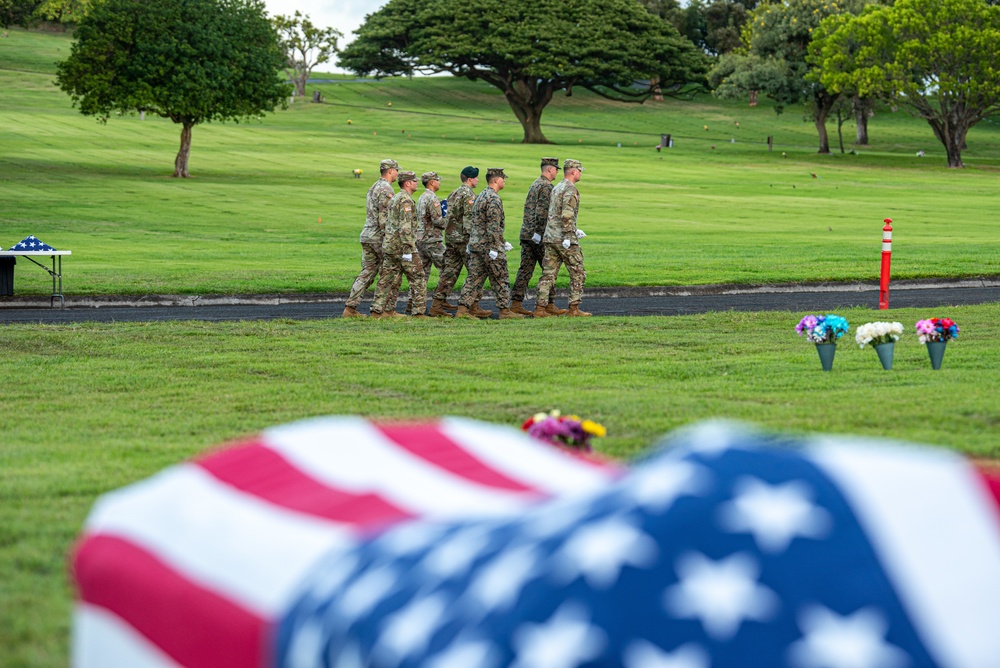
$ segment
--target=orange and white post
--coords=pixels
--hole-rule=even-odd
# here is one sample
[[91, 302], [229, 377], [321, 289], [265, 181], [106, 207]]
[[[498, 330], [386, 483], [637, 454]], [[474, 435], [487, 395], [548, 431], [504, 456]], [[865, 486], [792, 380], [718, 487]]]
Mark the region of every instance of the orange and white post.
[[890, 269], [892, 249], [892, 220], [889, 218], [885, 218], [882, 236], [882, 253], [880, 283], [879, 310], [887, 310], [889, 307], [889, 295]]

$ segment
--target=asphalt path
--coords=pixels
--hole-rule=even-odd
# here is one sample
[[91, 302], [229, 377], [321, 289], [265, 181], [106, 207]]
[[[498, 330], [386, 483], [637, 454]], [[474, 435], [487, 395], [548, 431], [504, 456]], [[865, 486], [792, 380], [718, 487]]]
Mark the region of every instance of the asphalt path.
[[[135, 322], [188, 320], [209, 321], [270, 320], [275, 319], [308, 320], [340, 317], [346, 294], [302, 295], [186, 296], [149, 295], [134, 297], [67, 297], [66, 308], [51, 308], [48, 298], [0, 298], [0, 324], [26, 323]], [[605, 288], [586, 290], [582, 307], [597, 316], [668, 316], [720, 311], [789, 311], [795, 313], [830, 312], [840, 308], [859, 307], [878, 308], [878, 286], [867, 284], [816, 284], [812, 285], [744, 286], [703, 286], [648, 288]], [[942, 281], [901, 281], [893, 285], [890, 294], [890, 308], [933, 308], [960, 305], [1000, 302], [1000, 276], [982, 279]], [[481, 303], [482, 307], [496, 311], [493, 295], [487, 291]], [[566, 290], [558, 290], [555, 303], [565, 307]], [[534, 294], [530, 292], [524, 307], [533, 308]], [[399, 303], [398, 311], [405, 309], [405, 292]], [[366, 299], [359, 310], [366, 314], [369, 303]]]

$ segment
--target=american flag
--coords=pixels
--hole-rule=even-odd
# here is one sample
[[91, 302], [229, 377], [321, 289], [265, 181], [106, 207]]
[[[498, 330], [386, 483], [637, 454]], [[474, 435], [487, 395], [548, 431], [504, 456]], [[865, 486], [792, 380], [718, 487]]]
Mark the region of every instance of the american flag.
[[442, 199], [438, 201], [440, 201], [441, 209], [441, 213], [443, 217], [447, 217], [447, 199]]
[[39, 239], [32, 235], [30, 235], [11, 247], [9, 250], [14, 251], [55, 251], [55, 248], [43, 242]]
[[358, 418], [321, 418], [270, 429], [254, 439], [163, 471], [152, 478], [100, 498], [88, 519], [73, 561], [79, 596], [74, 619], [73, 664], [84, 667], [422, 666], [444, 668], [619, 666], [630, 668], [947, 666], [981, 668], [1000, 665], [1000, 487], [953, 452], [829, 438], [797, 439], [755, 432], [745, 425], [713, 421], [677, 434], [628, 469], [575, 457], [507, 428], [451, 417], [431, 424], [377, 424]]

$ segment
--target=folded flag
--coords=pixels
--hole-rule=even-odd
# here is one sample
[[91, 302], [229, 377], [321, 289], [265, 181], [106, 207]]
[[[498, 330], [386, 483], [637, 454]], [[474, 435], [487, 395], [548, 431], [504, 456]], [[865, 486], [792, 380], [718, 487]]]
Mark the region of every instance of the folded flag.
[[55, 251], [55, 248], [46, 244], [39, 239], [32, 235], [30, 235], [11, 247], [10, 251]]
[[447, 210], [448, 206], [447, 203], [447, 199], [442, 199], [440, 200], [441, 206], [441, 210], [442, 216], [447, 216]]
[[1000, 510], [987, 479], [955, 453], [830, 439], [809, 440], [755, 433], [742, 424], [709, 423], [681, 433], [626, 471], [573, 456], [510, 429], [459, 419], [416, 425], [381, 425], [354, 418], [326, 418], [267, 430], [256, 440], [178, 466], [99, 499], [88, 520], [73, 562], [79, 597], [74, 619], [74, 663], [78, 666], [322, 666], [537, 667], [597, 666], [715, 668], [729, 666], [987, 666], [1000, 657]]

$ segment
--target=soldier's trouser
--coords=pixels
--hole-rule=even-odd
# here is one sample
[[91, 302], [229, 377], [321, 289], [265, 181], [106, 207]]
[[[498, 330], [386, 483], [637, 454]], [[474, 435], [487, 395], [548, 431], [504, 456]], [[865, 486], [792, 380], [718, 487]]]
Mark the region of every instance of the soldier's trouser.
[[443, 260], [443, 264], [434, 295], [434, 299], [447, 300], [452, 291], [463, 268], [467, 266], [466, 243], [446, 245]]
[[378, 274], [383, 261], [383, 256], [381, 248], [381, 242], [362, 242], [362, 270], [353, 284], [345, 306], [355, 308], [360, 304], [363, 294], [372, 284]]
[[468, 277], [462, 289], [459, 304], [468, 307], [481, 298], [485, 282], [488, 278], [493, 289], [496, 293], [496, 301], [498, 308], [505, 309], [510, 307], [511, 301], [509, 282], [509, 272], [505, 252], [499, 252], [496, 259], [491, 259], [486, 251], [472, 251], [469, 255]]
[[571, 245], [568, 250], [563, 248], [561, 244], [551, 243], [545, 243], [545, 254], [543, 262], [543, 271], [538, 286], [537, 306], [547, 306], [550, 301], [550, 296], [560, 267], [564, 262], [570, 277], [570, 287], [569, 304], [581, 303], [586, 274], [584, 268], [582, 253], [579, 245]]
[[425, 285], [429, 280], [432, 267], [438, 267], [439, 273], [439, 284], [440, 282], [440, 275], [444, 270], [444, 265], [445, 245], [439, 240], [429, 242], [418, 242], [417, 245], [419, 253], [423, 266], [425, 281]]
[[373, 312], [382, 312], [395, 310], [395, 301], [403, 274], [409, 282], [411, 300], [414, 305], [414, 314], [422, 314], [426, 307], [426, 285], [424, 281], [423, 267], [418, 254], [414, 253], [411, 261], [403, 260], [400, 253], [386, 253], [380, 270], [380, 276], [375, 293], [375, 298], [371, 307]]
[[545, 251], [544, 244], [526, 240], [521, 240], [521, 254], [520, 265], [512, 289], [512, 301], [523, 301], [529, 283], [536, 265], [542, 268]]

